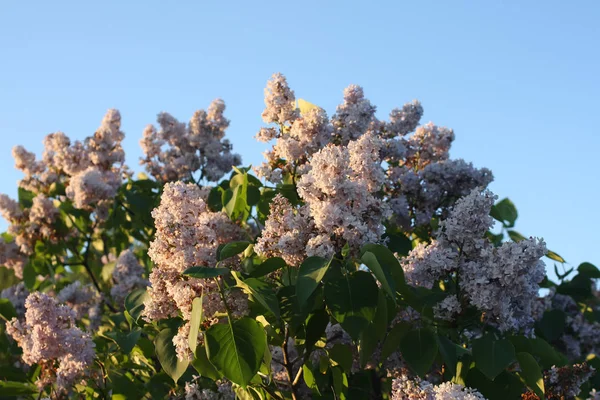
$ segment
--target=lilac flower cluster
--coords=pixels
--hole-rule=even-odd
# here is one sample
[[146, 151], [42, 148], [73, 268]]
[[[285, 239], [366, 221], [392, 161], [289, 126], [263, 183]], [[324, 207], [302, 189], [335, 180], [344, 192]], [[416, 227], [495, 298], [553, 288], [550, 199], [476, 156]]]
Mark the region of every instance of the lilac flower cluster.
[[544, 382], [546, 398], [550, 400], [573, 399], [577, 397], [581, 391], [581, 386], [588, 381], [595, 371], [594, 368], [585, 363], [570, 366], [558, 367], [553, 366], [550, 370], [544, 372]]
[[40, 193], [33, 198], [31, 207], [22, 209], [18, 203], [2, 193], [0, 196], [0, 213], [10, 224], [7, 232], [15, 238], [14, 242], [18, 248], [11, 244], [3, 240], [4, 253], [7, 266], [12, 266], [17, 276], [22, 277], [22, 258], [27, 255], [32, 254], [36, 241], [45, 239], [54, 242], [58, 240], [54, 224], [60, 212], [51, 199]]
[[86, 317], [89, 319], [88, 330], [93, 333], [100, 324], [102, 315], [101, 313], [102, 297], [92, 285], [84, 285], [79, 281], [75, 281], [62, 289], [56, 296], [58, 301], [67, 305], [73, 310], [76, 320], [79, 321]]
[[17, 284], [2, 290], [0, 293], [0, 298], [8, 299], [12, 304], [18, 316], [20, 317], [24, 316], [26, 310], [25, 307], [25, 302], [30, 293], [26, 287], [24, 282], [20, 282]]
[[353, 250], [357, 250], [362, 244], [378, 242], [384, 231], [382, 221], [389, 217], [389, 209], [377, 193], [382, 186], [385, 176], [380, 165], [379, 152], [381, 142], [379, 138], [370, 134], [366, 134], [346, 146], [330, 144], [315, 153], [307, 166], [307, 172], [302, 175], [298, 184], [298, 193], [307, 205], [294, 210], [283, 197], [278, 197], [273, 203], [270, 216], [255, 249], [262, 256], [277, 255], [284, 256], [290, 265], [298, 265], [307, 256], [315, 255], [329, 257], [348, 243]]
[[413, 249], [409, 255], [401, 261], [408, 283], [430, 288], [439, 280], [454, 279], [459, 288], [459, 293], [452, 295], [436, 306], [436, 313], [440, 318], [447, 319], [460, 312], [465, 305], [473, 306], [485, 314], [487, 322], [495, 325], [502, 331], [523, 331], [530, 334], [534, 322], [535, 302], [539, 289], [539, 284], [545, 276], [544, 262], [540, 260], [546, 253], [545, 242], [532, 239], [527, 239], [517, 243], [507, 242], [496, 248], [484, 236], [493, 223], [489, 213], [496, 197], [488, 191], [482, 192], [476, 188], [467, 196], [456, 202], [447, 219], [441, 222], [435, 239], [429, 244], [422, 244]]
[[92, 210], [95, 205], [101, 201], [111, 199], [122, 182], [122, 176], [128, 169], [124, 166], [125, 156], [121, 143], [124, 138], [124, 133], [120, 130], [121, 122], [121, 116], [117, 110], [111, 109], [106, 113], [99, 128], [94, 134], [83, 141], [72, 142], [64, 133], [60, 132], [49, 134], [44, 141], [45, 149], [41, 160], [36, 160], [34, 154], [29, 152], [19, 145], [12, 150], [16, 168], [24, 172], [25, 176], [20, 182], [20, 186], [35, 193], [50, 193], [56, 184], [66, 184], [66, 194], [74, 203], [77, 208]]
[[56, 300], [45, 294], [38, 292], [30, 294], [25, 303], [26, 311], [24, 321], [13, 318], [6, 326], [6, 331], [17, 343], [23, 350], [22, 361], [29, 365], [38, 364], [42, 366], [43, 371], [37, 383], [40, 389], [49, 384], [55, 383], [58, 390], [69, 390], [77, 379], [83, 376], [91, 365], [95, 356], [94, 343], [89, 335], [80, 330], [75, 324], [76, 313], [67, 306], [58, 304]]
[[392, 389], [391, 400], [485, 400], [485, 397], [475, 389], [469, 388], [456, 383], [446, 382], [435, 385], [427, 381], [421, 380], [419, 378], [411, 379], [405, 374], [393, 380], [392, 385]]
[[128, 294], [135, 290], [148, 286], [149, 282], [143, 278], [144, 270], [131, 250], [126, 250], [121, 253], [116, 261], [115, 267], [112, 273], [114, 284], [111, 289], [111, 295], [116, 303], [123, 307], [124, 305], [124, 301]]
[[[316, 107], [301, 114], [295, 107], [295, 96], [282, 74], [275, 74], [267, 84], [264, 117], [265, 122], [278, 124], [278, 128], [262, 128], [257, 137], [262, 141], [277, 139], [271, 150], [265, 154], [267, 162], [255, 169], [258, 175], [274, 182], [280, 182], [284, 176], [295, 176], [299, 195], [309, 208], [281, 211], [281, 204], [273, 204], [272, 216], [279, 221], [268, 222], [258, 243], [257, 252], [262, 255], [285, 255], [291, 265], [298, 265], [298, 260], [292, 260], [291, 249], [296, 250], [297, 259], [310, 255], [326, 256], [341, 249], [347, 242], [354, 249], [367, 242], [378, 243], [383, 232], [383, 222], [392, 216], [394, 221], [405, 229], [428, 223], [434, 215], [447, 216], [447, 210], [457, 199], [470, 193], [473, 188], [486, 186], [493, 178], [488, 170], [477, 170], [462, 160], [448, 160], [448, 152], [454, 137], [453, 131], [430, 124], [416, 128], [424, 111], [419, 102], [415, 101], [391, 112], [389, 122], [378, 121], [375, 117], [376, 108], [366, 99], [362, 88], [353, 84], [344, 91], [344, 103], [338, 107], [334, 116], [328, 121], [324, 111]], [[280, 218], [287, 214], [286, 221], [294, 225], [286, 227]], [[299, 225], [307, 229], [297, 235]], [[416, 129], [415, 134], [407, 138], [403, 137]], [[387, 175], [382, 166], [387, 164]]]
[[[219, 245], [240, 239], [242, 232], [224, 213], [209, 211], [197, 185], [175, 182], [165, 184], [160, 205], [152, 213], [156, 227], [155, 240], [151, 242], [148, 253], [155, 265], [150, 275], [149, 297], [145, 304], [145, 316], [150, 320], [158, 320], [181, 315], [186, 322], [179, 330], [178, 334], [173, 340], [179, 357], [183, 359], [191, 356], [188, 340], [192, 303], [194, 298], [203, 296], [203, 312], [208, 325], [219, 321], [214, 314], [226, 312], [225, 305], [220, 296], [216, 282], [212, 279], [201, 279], [185, 277], [181, 274], [188, 268], [194, 266], [214, 267], [216, 263], [216, 252]], [[228, 307], [236, 318], [246, 314], [248, 310], [247, 297], [237, 290], [232, 290], [227, 297]]]
[[185, 387], [185, 400], [234, 400], [236, 397], [234, 391], [233, 391], [231, 382], [225, 380], [217, 381], [217, 392], [211, 389], [203, 388], [195, 381], [199, 377], [195, 377], [195, 380], [191, 382], [186, 382]]
[[224, 116], [225, 104], [222, 100], [218, 99], [211, 103], [207, 110], [199, 110], [195, 112], [188, 125], [180, 122], [168, 113], [159, 113], [157, 121], [161, 129], [157, 131], [155, 127], [150, 125], [145, 129], [140, 144], [145, 155], [140, 162], [155, 179], [162, 182], [169, 182], [190, 179], [195, 172], [200, 171], [201, 177], [209, 181], [217, 181], [232, 169], [232, 167], [241, 163], [240, 156], [231, 152], [232, 146], [228, 140], [224, 138], [229, 122]]
[[[590, 354], [597, 354], [600, 349], [600, 323], [588, 319], [581, 310], [580, 306], [572, 297], [556, 293], [554, 287], [543, 300], [544, 303], [542, 311], [549, 310], [559, 310], [565, 312], [565, 330], [558, 340], [558, 344], [566, 356], [571, 360], [585, 359]], [[539, 317], [541, 318], [542, 314], [541, 311]]]

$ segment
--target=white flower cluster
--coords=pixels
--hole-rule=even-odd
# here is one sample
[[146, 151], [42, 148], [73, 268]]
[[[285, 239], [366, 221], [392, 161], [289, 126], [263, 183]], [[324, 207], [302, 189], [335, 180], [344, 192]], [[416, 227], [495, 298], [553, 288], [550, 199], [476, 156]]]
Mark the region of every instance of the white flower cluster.
[[14, 318], [6, 324], [6, 331], [17, 343], [23, 349], [22, 360], [29, 365], [38, 364], [42, 366], [42, 373], [37, 383], [40, 388], [55, 382], [58, 390], [69, 390], [77, 379], [83, 376], [92, 363], [95, 356], [94, 343], [89, 335], [80, 330], [75, 324], [75, 313], [67, 306], [59, 305], [56, 300], [45, 294], [38, 292], [33, 292], [27, 299], [25, 305], [26, 309], [25, 320], [21, 321]]
[[29, 295], [29, 291], [26, 287], [24, 282], [19, 282], [19, 283], [10, 287], [3, 289], [0, 293], [0, 298], [8, 299], [12, 304], [18, 316], [21, 317], [25, 314], [25, 301]]
[[201, 177], [209, 181], [217, 181], [227, 173], [235, 166], [241, 164], [241, 156], [231, 153], [232, 146], [228, 140], [224, 138], [229, 122], [223, 115], [225, 104], [220, 98], [211, 103], [207, 111], [203, 110], [196, 111], [188, 125], [181, 123], [168, 113], [159, 113], [157, 121], [161, 128], [158, 132], [155, 127], [150, 125], [145, 129], [140, 144], [145, 155], [140, 162], [155, 179], [162, 182], [167, 182], [190, 179], [196, 171], [200, 171]]
[[93, 332], [97, 329], [100, 324], [102, 315], [101, 312], [102, 297], [92, 285], [84, 285], [79, 281], [75, 281], [62, 289], [57, 295], [57, 300], [69, 306], [74, 311], [75, 319], [79, 321], [86, 317], [89, 318], [88, 331]]
[[530, 334], [534, 321], [535, 305], [540, 283], [545, 275], [544, 263], [540, 260], [547, 252], [543, 241], [528, 239], [517, 243], [507, 242], [496, 248], [483, 236], [493, 224], [493, 219], [488, 215], [496, 197], [492, 193], [475, 189], [467, 196], [459, 200], [451, 210], [448, 218], [441, 222], [436, 239], [429, 244], [422, 244], [413, 249], [409, 255], [401, 261], [408, 283], [431, 288], [435, 282], [444, 279], [454, 279], [459, 289], [458, 298], [449, 297], [436, 307], [437, 316], [446, 319], [461, 311], [465, 303], [476, 308], [485, 314], [486, 321], [495, 325], [502, 331], [523, 331]]
[[116, 261], [115, 267], [112, 273], [114, 284], [111, 289], [111, 295], [114, 300], [121, 308], [124, 307], [125, 298], [134, 290], [148, 286], [149, 282], [143, 278], [144, 269], [139, 263], [132, 251], [128, 249], [122, 252], [121, 253]]
[[[158, 320], [181, 315], [186, 322], [180, 329], [173, 341], [181, 359], [191, 356], [187, 339], [189, 332], [193, 298], [204, 296], [203, 309], [207, 324], [216, 323], [215, 314], [225, 312], [225, 305], [221, 299], [216, 282], [212, 279], [200, 279], [184, 277], [182, 273], [188, 268], [194, 266], [214, 267], [216, 263], [216, 253], [218, 245], [241, 239], [241, 230], [223, 212], [210, 212], [200, 193], [198, 186], [179, 182], [165, 184], [160, 204], [152, 213], [156, 228], [155, 240], [151, 242], [148, 254], [155, 264], [150, 276], [149, 298], [145, 303], [145, 316], [150, 320]], [[245, 315], [248, 311], [247, 297], [237, 290], [231, 290], [227, 298], [228, 306], [234, 317]]]
[[418, 378], [412, 379], [405, 375], [403, 375], [393, 380], [392, 385], [392, 389], [391, 400], [485, 400], [485, 397], [475, 389], [469, 388], [456, 383], [446, 382], [435, 385], [427, 381], [423, 381]]

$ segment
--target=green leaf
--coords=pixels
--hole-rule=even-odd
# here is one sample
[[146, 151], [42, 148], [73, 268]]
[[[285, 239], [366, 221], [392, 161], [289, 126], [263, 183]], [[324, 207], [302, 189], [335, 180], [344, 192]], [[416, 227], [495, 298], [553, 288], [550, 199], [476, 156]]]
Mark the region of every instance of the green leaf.
[[236, 241], [232, 242], [226, 244], [217, 251], [217, 260], [220, 261], [234, 256], [243, 252], [251, 243], [247, 241]]
[[559, 354], [549, 343], [544, 340], [540, 338], [533, 338], [529, 339], [530, 347], [530, 353], [535, 356], [539, 357], [542, 368], [548, 369], [555, 365], [558, 366], [562, 365], [562, 361]]
[[101, 274], [102, 280], [106, 282], [111, 282], [112, 278], [112, 274], [114, 270], [116, 265], [116, 261], [112, 261], [112, 262], [107, 263], [102, 267]]
[[557, 309], [552, 309], [544, 312], [542, 319], [538, 322], [538, 328], [541, 332], [545, 339], [552, 342], [560, 338], [564, 331], [566, 326], [566, 315], [564, 311]]
[[600, 277], [600, 271], [597, 267], [592, 264], [588, 262], [583, 262], [585, 263], [581, 263], [578, 267], [578, 270], [579, 274], [585, 275], [593, 279], [599, 279]]
[[183, 272], [183, 275], [201, 279], [206, 278], [211, 278], [223, 275], [227, 274], [231, 271], [227, 268], [220, 267], [218, 268], [198, 266], [194, 266], [187, 269]]
[[217, 324], [210, 327], [205, 333], [208, 357], [209, 361], [227, 378], [240, 386], [245, 387], [256, 374], [260, 366], [264, 354], [266, 343], [266, 336], [264, 328], [256, 321], [248, 317], [225, 324]]
[[210, 192], [207, 200], [207, 204], [212, 212], [218, 212], [223, 209], [222, 196], [224, 189], [219, 186], [215, 186], [217, 187], [212, 188]]
[[33, 200], [36, 196], [36, 194], [23, 188], [19, 186], [18, 189], [18, 201], [22, 209], [23, 208], [31, 208], [33, 204]]
[[385, 361], [391, 354], [398, 350], [400, 343], [402, 339], [410, 329], [410, 327], [407, 323], [400, 322], [393, 326], [393, 327], [388, 334], [383, 344], [381, 355], [381, 362]]
[[14, 270], [3, 266], [0, 266], [0, 290], [7, 288], [16, 284], [21, 280], [14, 275]]
[[371, 358], [380, 340], [383, 340], [386, 334], [388, 325], [388, 303], [383, 291], [378, 291], [378, 303], [375, 316], [373, 320], [369, 325], [362, 333], [359, 340], [359, 360], [361, 367], [364, 367]]
[[308, 352], [312, 351], [314, 345], [323, 335], [329, 322], [329, 316], [324, 309], [322, 309], [315, 312], [309, 316], [306, 322], [305, 335], [306, 337], [305, 342], [305, 346]]
[[23, 396], [37, 394], [38, 390], [34, 384], [21, 382], [4, 381], [0, 381], [0, 396]]
[[545, 392], [542, 372], [540, 367], [532, 355], [525, 352], [521, 352], [516, 354], [521, 370], [519, 374], [525, 384], [543, 400]]
[[358, 340], [361, 333], [369, 324], [374, 318], [376, 311], [378, 300], [378, 287], [371, 274], [365, 271], [356, 271], [340, 278], [329, 280], [325, 285], [325, 302], [331, 314], [342, 326], [354, 340]]
[[190, 330], [188, 338], [190, 348], [192, 353], [196, 353], [199, 329], [200, 325], [203, 320], [203, 294], [201, 297], [197, 297], [193, 299], [192, 306], [190, 325]]
[[279, 302], [273, 289], [270, 284], [255, 278], [249, 278], [245, 280], [241, 280], [241, 274], [237, 272], [231, 272], [236, 281], [237, 286], [241, 288], [245, 293], [251, 296], [267, 310], [270, 311], [278, 320], [280, 317]]
[[513, 230], [508, 230], [507, 232], [511, 240], [515, 242], [519, 242], [526, 239], [525, 237], [518, 232], [517, 232]]
[[403, 358], [415, 373], [422, 377], [429, 371], [438, 353], [438, 343], [436, 339], [436, 335], [428, 328], [423, 328], [412, 330], [405, 334], [400, 343], [400, 350]]
[[468, 354], [468, 350], [467, 350], [451, 341], [450, 339], [446, 337], [441, 335], [437, 335], [437, 339], [439, 347], [440, 354], [441, 354], [446, 366], [454, 377], [457, 372], [456, 368], [459, 358], [465, 354]]
[[232, 186], [231, 198], [225, 203], [225, 211], [232, 220], [237, 220], [238, 218], [245, 220], [244, 216], [247, 216], [248, 210], [247, 195], [248, 181], [247, 174], [239, 174], [233, 177], [229, 185], [235, 184], [235, 187]]
[[384, 237], [388, 238], [387, 246], [393, 253], [397, 253], [402, 256], [407, 256], [412, 249], [412, 242], [407, 236], [400, 232], [398, 233], [385, 233]]
[[309, 112], [314, 109], [318, 109], [319, 107], [314, 104], [311, 103], [302, 99], [298, 99], [297, 102], [300, 113], [304, 116]]
[[[384, 260], [380, 260], [373, 252], [367, 250], [362, 254], [361, 261], [370, 269], [381, 284], [383, 288], [394, 302], [396, 301], [396, 296], [395, 283], [392, 276], [392, 272], [389, 264], [386, 264]], [[381, 249], [391, 253], [386, 247], [381, 246], [379, 250], [380, 254], [384, 251]], [[364, 249], [373, 246], [371, 245], [363, 246], [363, 251]], [[392, 254], [396, 264], [400, 267], [398, 262]]]
[[195, 358], [192, 362], [192, 365], [201, 376], [214, 380], [219, 380], [222, 376], [216, 369], [214, 365], [212, 365], [208, 359], [206, 347], [202, 346], [203, 347], [198, 347], [195, 353]]
[[492, 335], [487, 335], [474, 341], [472, 347], [472, 352], [476, 367], [487, 377], [493, 381], [501, 372], [515, 361], [515, 349], [511, 342], [507, 339], [495, 340]]
[[353, 360], [352, 350], [350, 346], [338, 343], [328, 350], [329, 358], [342, 367], [345, 372], [350, 373], [352, 368]]
[[548, 250], [545, 256], [553, 260], [561, 263], [565, 263], [566, 262], [561, 256], [554, 252], [550, 250]]
[[490, 215], [495, 219], [503, 223], [504, 227], [513, 227], [518, 216], [516, 208], [512, 201], [506, 198], [497, 203], [491, 208]]
[[262, 263], [258, 265], [252, 267], [252, 269], [248, 271], [251, 277], [261, 277], [282, 268], [286, 266], [285, 262], [282, 258], [278, 257], [273, 257], [275, 258], [270, 258], [266, 260]]
[[124, 354], [129, 354], [137, 343], [141, 335], [141, 329], [138, 328], [126, 333], [120, 332], [109, 332], [104, 335], [118, 345], [121, 349]]
[[189, 364], [189, 360], [180, 361], [177, 357], [176, 351], [173, 342], [173, 338], [177, 333], [177, 329], [171, 328], [164, 328], [157, 336], [155, 340], [155, 351], [158, 359], [163, 369], [173, 380], [176, 383], [185, 372]]
[[13, 305], [10, 300], [9, 300], [5, 298], [0, 298], [0, 315], [9, 321], [13, 318], [17, 318], [17, 314]]
[[[373, 272], [381, 283], [384, 284], [382, 279], [387, 280], [390, 288], [393, 292], [392, 298], [395, 302], [395, 291], [398, 290], [402, 292], [402, 288], [405, 284], [405, 280], [403, 270], [398, 260], [392, 251], [385, 246], [373, 244], [367, 244], [361, 248], [361, 254], [366, 254], [366, 252], [373, 253], [382, 271], [378, 272], [371, 268], [371, 265], [365, 263]], [[378, 269], [377, 265], [373, 265], [373, 268]]]
[[144, 302], [149, 296], [145, 288], [135, 290], [128, 295], [125, 300], [125, 308], [132, 318], [137, 323], [139, 319], [144, 308]]
[[317, 256], [313, 256], [307, 258], [301, 265], [299, 269], [296, 285], [296, 299], [299, 305], [302, 306], [306, 303], [308, 299], [318, 286], [325, 275], [330, 265], [331, 261]]

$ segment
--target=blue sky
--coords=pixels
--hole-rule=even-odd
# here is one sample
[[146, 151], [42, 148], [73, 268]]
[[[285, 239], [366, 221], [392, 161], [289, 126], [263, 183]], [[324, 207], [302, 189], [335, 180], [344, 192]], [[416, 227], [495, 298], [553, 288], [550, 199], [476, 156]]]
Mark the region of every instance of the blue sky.
[[344, 88], [351, 83], [362, 85], [368, 98], [378, 106], [378, 116], [384, 119], [392, 108], [418, 98], [425, 108], [424, 120], [455, 129], [456, 139], [450, 155], [493, 169], [495, 181], [490, 187], [501, 197], [511, 197], [521, 213], [516, 226], [524, 235], [543, 236], [549, 247], [575, 265], [587, 260], [599, 266], [596, 206], [600, 191], [596, 150], [600, 147], [599, 128], [593, 121], [598, 114], [600, 81], [600, 3], [593, 1], [466, 2], [426, 1], [352, 2], [314, 1], [292, 2], [211, 2], [105, 1], [15, 2], [0, 5], [0, 61], [0, 191], [15, 196], [18, 175], [9, 151], [16, 143], [41, 153], [43, 136], [60, 129], [73, 139], [81, 139], [94, 132], [107, 108], [118, 108], [122, 113], [128, 164], [136, 166], [141, 153], [138, 142], [144, 127], [163, 110], [186, 122], [197, 108], [206, 108], [212, 99], [220, 97], [227, 101], [227, 115], [232, 121], [228, 134], [246, 164], [259, 164], [265, 145], [252, 139], [262, 124], [263, 89], [272, 72], [284, 72], [297, 96], [322, 106], [332, 115]]

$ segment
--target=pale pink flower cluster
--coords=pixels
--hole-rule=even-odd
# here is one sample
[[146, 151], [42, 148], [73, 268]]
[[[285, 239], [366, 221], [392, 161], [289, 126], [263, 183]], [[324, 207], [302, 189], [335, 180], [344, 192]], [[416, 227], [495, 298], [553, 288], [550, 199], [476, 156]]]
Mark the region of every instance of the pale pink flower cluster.
[[[279, 126], [262, 128], [257, 135], [257, 140], [265, 142], [276, 139], [272, 149], [264, 153], [266, 161], [254, 169], [258, 176], [274, 183], [280, 183], [284, 178], [292, 176], [296, 181], [310, 170], [310, 164], [314, 155], [330, 143], [346, 146], [367, 134], [379, 140], [374, 157], [380, 166], [384, 160], [388, 172], [383, 180], [386, 195], [385, 199], [392, 211], [395, 223], [408, 230], [421, 225], [428, 225], [434, 216], [446, 217], [449, 208], [458, 198], [468, 195], [475, 187], [485, 187], [494, 179], [488, 169], [475, 169], [473, 165], [462, 160], [449, 160], [449, 150], [455, 134], [451, 129], [437, 126], [431, 123], [419, 126], [424, 109], [416, 100], [390, 112], [389, 122], [379, 121], [375, 116], [376, 107], [366, 98], [361, 87], [352, 85], [345, 89], [343, 102], [329, 121], [324, 110], [317, 107], [301, 113], [295, 107], [295, 96], [283, 75], [275, 73], [267, 85], [263, 120]], [[378, 168], [363, 173], [375, 172], [377, 176], [383, 174]], [[369, 166], [377, 165], [368, 161]], [[416, 130], [412, 136], [407, 135]], [[379, 177], [375, 181], [379, 184]]]
[[383, 221], [390, 216], [389, 208], [377, 194], [378, 189], [383, 186], [383, 175], [380, 170], [380, 161], [377, 157], [380, 143], [378, 138], [367, 133], [347, 146], [337, 146], [330, 144], [315, 154], [310, 162], [310, 170], [302, 176], [298, 184], [298, 194], [307, 203], [318, 234], [332, 237], [337, 250], [341, 250], [346, 242], [355, 250], [365, 243], [378, 243], [384, 231]]
[[94, 348], [95, 346], [89, 334], [83, 332], [75, 324], [75, 313], [67, 306], [58, 304], [56, 300], [45, 294], [38, 292], [31, 293], [25, 303], [26, 310], [24, 322], [13, 318], [6, 326], [6, 331], [17, 343], [23, 350], [22, 361], [29, 365], [40, 364], [44, 370], [38, 383], [41, 388], [50, 383], [55, 383], [58, 390], [69, 390], [77, 379], [82, 377], [92, 364], [95, 356]]
[[223, 115], [225, 108], [225, 104], [220, 98], [211, 103], [207, 111], [203, 110], [196, 111], [188, 125], [180, 122], [168, 113], [159, 113], [157, 121], [161, 128], [158, 132], [155, 127], [150, 125], [145, 129], [140, 144], [145, 155], [140, 162], [155, 179], [162, 182], [169, 182], [191, 178], [195, 172], [200, 171], [201, 178], [210, 181], [217, 181], [227, 173], [235, 166], [241, 164], [241, 157], [231, 152], [232, 146], [228, 140], [224, 138], [229, 122]]
[[298, 113], [296, 109], [296, 101], [294, 93], [288, 86], [286, 78], [280, 73], [275, 73], [268, 82], [264, 91], [265, 97], [265, 103], [266, 107], [262, 114], [263, 121], [266, 123], [274, 123], [282, 125], [290, 123], [294, 121], [298, 117]]
[[[572, 297], [556, 293], [554, 287], [546, 298], [545, 310], [555, 309], [565, 312], [565, 331], [558, 340], [560, 346], [567, 357], [572, 360], [578, 360], [582, 358], [586, 358], [589, 354], [597, 354], [600, 349], [600, 323], [588, 320], [581, 310], [579, 305]], [[541, 317], [542, 313], [538, 316]]]
[[544, 262], [540, 260], [546, 253], [545, 243], [531, 238], [517, 243], [507, 242], [496, 248], [483, 236], [493, 224], [493, 219], [488, 215], [496, 197], [488, 191], [482, 192], [476, 188], [472, 193], [456, 202], [447, 219], [441, 222], [436, 239], [429, 244], [422, 244], [413, 249], [409, 255], [401, 261], [409, 283], [431, 288], [436, 281], [447, 279], [456, 279], [460, 289], [461, 298], [455, 299], [448, 298], [438, 305], [437, 312], [442, 318], [446, 319], [459, 312], [464, 301], [484, 313], [487, 322], [497, 326], [501, 331], [523, 331], [531, 334], [536, 308], [535, 300], [539, 290], [539, 284], [545, 276]]
[[66, 194], [73, 202], [76, 208], [85, 209], [104, 200], [114, 197], [121, 182], [119, 175], [104, 173], [97, 168], [92, 166], [75, 175], [71, 178], [69, 186], [66, 189]]
[[447, 216], [449, 208], [458, 198], [468, 195], [475, 187], [485, 187], [494, 179], [491, 173], [487, 168], [475, 169], [471, 163], [467, 163], [461, 159], [456, 160], [443, 160], [428, 164], [422, 170], [415, 170], [406, 166], [389, 166], [388, 171], [388, 192], [390, 196], [390, 205], [394, 213], [394, 217], [397, 224], [405, 229], [410, 229], [415, 226], [426, 225], [430, 223], [432, 217], [437, 215], [443, 218]]
[[363, 88], [356, 85], [350, 85], [344, 91], [344, 102], [337, 107], [336, 112], [332, 117], [331, 121], [334, 129], [334, 134], [336, 143], [346, 144], [351, 141], [357, 139], [367, 132], [375, 118], [376, 107], [371, 104], [369, 100], [365, 98]]
[[470, 388], [451, 382], [446, 382], [435, 385], [425, 380], [420, 380], [419, 378], [411, 379], [406, 375], [402, 375], [392, 381], [392, 387], [391, 400], [485, 400], [485, 397], [475, 389]]
[[100, 324], [102, 315], [101, 312], [102, 297], [92, 285], [84, 285], [79, 281], [75, 281], [62, 289], [57, 295], [57, 300], [69, 306], [74, 311], [75, 319], [79, 321], [87, 317], [89, 321], [87, 329], [91, 332], [95, 331]]
[[[158, 320], [181, 315], [186, 322], [180, 329], [174, 341], [180, 358], [187, 358], [190, 354], [187, 337], [192, 304], [194, 298], [204, 296], [203, 305], [204, 317], [211, 323], [215, 323], [214, 314], [225, 312], [225, 306], [221, 299], [216, 282], [212, 279], [198, 279], [181, 276], [186, 269], [195, 266], [214, 267], [216, 263], [216, 253], [218, 245], [241, 239], [241, 230], [223, 212], [211, 212], [202, 198], [198, 186], [179, 182], [165, 184], [160, 205], [153, 212], [156, 229], [155, 240], [151, 242], [148, 254], [155, 264], [150, 276], [149, 298], [145, 303], [145, 316], [150, 320]], [[236, 317], [247, 314], [247, 298], [239, 291], [232, 289], [227, 298], [229, 308]]]
[[289, 88], [285, 77], [280, 74], [274, 74], [265, 89], [265, 103], [266, 107], [263, 113], [264, 122], [277, 124], [278, 128], [270, 127], [262, 128], [256, 136], [257, 140], [265, 142], [276, 139], [272, 149], [264, 154], [267, 161], [254, 169], [258, 176], [273, 182], [280, 182], [284, 174], [300, 174], [302, 167], [314, 153], [330, 142], [333, 130], [326, 113], [323, 109], [316, 107], [301, 114], [296, 108], [296, 100], [293, 91]]
[[67, 186], [66, 193], [69, 198], [74, 201], [76, 207], [84, 209], [93, 209], [93, 205], [101, 200], [108, 200], [112, 198], [122, 181], [122, 175], [127, 172], [124, 165], [125, 157], [121, 143], [124, 138], [124, 133], [120, 130], [121, 122], [121, 116], [117, 110], [111, 109], [105, 115], [99, 128], [94, 134], [83, 141], [77, 141], [73, 142], [62, 132], [50, 134], [44, 140], [45, 149], [41, 160], [35, 161], [35, 155], [18, 146], [13, 149], [16, 168], [24, 172], [25, 176], [20, 182], [20, 186], [35, 193], [49, 193], [54, 183], [62, 183]]
[[328, 257], [341, 250], [346, 243], [355, 251], [363, 244], [379, 242], [384, 230], [383, 221], [390, 216], [388, 205], [376, 194], [382, 189], [385, 177], [379, 156], [379, 152], [382, 141], [372, 133], [366, 133], [346, 146], [330, 144], [313, 154], [305, 172], [301, 177], [297, 185], [298, 193], [307, 205], [295, 209], [281, 196], [276, 197], [271, 206], [271, 212], [255, 248], [258, 254], [266, 257], [279, 256], [284, 258], [289, 265], [297, 266], [308, 256]]
[[270, 213], [260, 236], [257, 240], [254, 250], [257, 254], [267, 258], [274, 257], [282, 257], [289, 266], [298, 266], [303, 262], [306, 257], [306, 247], [315, 226], [310, 219], [308, 206], [303, 206], [295, 209], [288, 200], [280, 194], [277, 194], [270, 203]]
[[40, 193], [34, 197], [31, 208], [21, 209], [19, 204], [5, 195], [0, 195], [0, 211], [4, 217], [10, 224], [7, 232], [15, 237], [15, 242], [18, 247], [20, 252], [26, 255], [32, 254], [36, 241], [42, 239], [46, 239], [54, 242], [58, 239], [55, 230], [54, 223], [59, 215], [59, 211], [51, 199]]
[[23, 278], [23, 273], [25, 265], [27, 262], [27, 256], [21, 252], [19, 247], [15, 241], [9, 241], [7, 242], [4, 238], [0, 236], [0, 265], [1, 265], [13, 270], [16, 277], [19, 278]]
[[19, 283], [10, 287], [3, 289], [0, 293], [0, 298], [8, 299], [12, 304], [18, 316], [21, 317], [25, 314], [25, 301], [29, 295], [29, 291], [26, 287], [24, 282], [19, 282]]
[[112, 274], [114, 284], [111, 289], [111, 295], [116, 303], [121, 307], [124, 307], [124, 300], [134, 290], [148, 286], [149, 282], [143, 278], [144, 269], [139, 263], [132, 251], [128, 249], [123, 251], [119, 256]]
[[399, 136], [404, 136], [415, 130], [420, 121], [424, 111], [422, 106], [418, 100], [414, 100], [413, 102], [407, 103], [400, 109], [396, 108], [391, 111], [389, 117], [389, 121], [386, 125], [387, 136], [391, 138]]
[[185, 389], [185, 400], [234, 400], [236, 397], [234, 391], [233, 391], [231, 382], [224, 380], [220, 380], [216, 382], [217, 388], [216, 392], [211, 389], [202, 388], [196, 381], [198, 377], [194, 377], [197, 378], [191, 382], [186, 382]]

